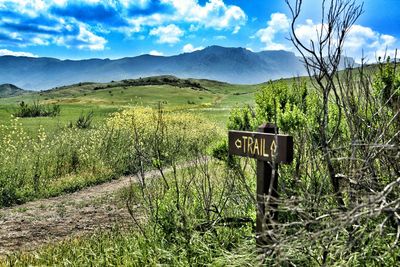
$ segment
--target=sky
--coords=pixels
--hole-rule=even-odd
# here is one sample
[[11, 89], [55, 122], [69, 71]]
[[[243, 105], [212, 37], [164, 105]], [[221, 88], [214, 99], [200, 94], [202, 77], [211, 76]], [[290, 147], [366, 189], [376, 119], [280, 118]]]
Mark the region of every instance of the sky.
[[[166, 56], [195, 51], [213, 45], [232, 47], [243, 47], [256, 52], [264, 50], [284, 50], [296, 52], [292, 44], [288, 41], [291, 18], [289, 10], [284, 0], [96, 0], [77, 0], [73, 1], [63, 0], [0, 0], [0, 55], [9, 55], [39, 57], [53, 57], [63, 59], [109, 58], [113, 59], [144, 54]], [[364, 56], [369, 62], [386, 53], [393, 56], [395, 49], [400, 47], [400, 0], [365, 0], [364, 2], [356, 0], [358, 4], [364, 4], [364, 13], [349, 31], [345, 44], [344, 55], [353, 57], [358, 61]], [[301, 39], [306, 42], [315, 37], [315, 32], [321, 18], [321, 0], [304, 0], [301, 16], [296, 26], [296, 32]]]

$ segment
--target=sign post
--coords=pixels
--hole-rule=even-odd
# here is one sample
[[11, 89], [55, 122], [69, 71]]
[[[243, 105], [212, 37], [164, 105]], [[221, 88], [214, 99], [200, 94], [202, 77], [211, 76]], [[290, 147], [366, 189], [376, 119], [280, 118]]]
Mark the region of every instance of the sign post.
[[268, 199], [268, 202], [271, 218], [277, 220], [277, 204], [275, 200], [279, 197], [278, 190], [278, 169], [279, 163], [291, 163], [293, 159], [293, 140], [292, 136], [278, 134], [278, 128], [273, 124], [263, 124], [258, 128], [258, 132], [236, 131], [229, 131], [228, 136], [229, 154], [248, 157], [257, 159], [257, 207], [256, 230], [256, 239], [258, 246], [265, 243], [264, 235], [265, 231], [265, 200]]

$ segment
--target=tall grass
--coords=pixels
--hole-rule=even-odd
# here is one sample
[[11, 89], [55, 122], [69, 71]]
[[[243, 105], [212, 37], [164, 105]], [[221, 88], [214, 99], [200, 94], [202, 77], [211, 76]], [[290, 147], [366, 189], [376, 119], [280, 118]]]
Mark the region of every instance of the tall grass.
[[[41, 127], [35, 135], [27, 134], [20, 123], [18, 118], [14, 118], [10, 126], [0, 125], [0, 207], [21, 203], [35, 198], [52, 196], [67, 192], [71, 192], [90, 185], [115, 178], [121, 175], [134, 173], [138, 171], [138, 160], [143, 157], [137, 150], [138, 146], [148, 152], [146, 155], [147, 159], [142, 167], [146, 169], [150, 169], [155, 159], [165, 156], [164, 148], [158, 147], [159, 151], [155, 151], [154, 138], [159, 112], [148, 109], [136, 109], [112, 115], [105, 124], [93, 129], [63, 128], [49, 135]], [[199, 118], [183, 114], [163, 114], [167, 120], [166, 124], [169, 132], [176, 133], [181, 132], [185, 129], [187, 135], [192, 137], [194, 143], [197, 135], [191, 133], [190, 128], [198, 128], [197, 132], [213, 132], [213, 126]], [[122, 127], [128, 119], [130, 123], [140, 123], [140, 135], [131, 132], [126, 128]], [[179, 135], [170, 134], [170, 138], [179, 140]]]

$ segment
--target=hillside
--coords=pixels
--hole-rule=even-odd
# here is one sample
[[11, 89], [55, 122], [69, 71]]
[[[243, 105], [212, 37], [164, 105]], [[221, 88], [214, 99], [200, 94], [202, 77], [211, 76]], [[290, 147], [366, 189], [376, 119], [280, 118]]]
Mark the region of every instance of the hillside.
[[15, 96], [20, 95], [26, 93], [26, 91], [12, 84], [0, 84], [0, 98]]

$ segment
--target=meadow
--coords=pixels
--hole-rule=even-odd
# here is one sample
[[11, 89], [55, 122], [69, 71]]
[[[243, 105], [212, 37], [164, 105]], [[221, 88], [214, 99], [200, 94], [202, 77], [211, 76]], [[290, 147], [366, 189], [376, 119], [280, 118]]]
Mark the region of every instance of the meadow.
[[[193, 86], [185, 87], [179, 82], [165, 84], [133, 85], [123, 81], [106, 84], [79, 84], [41, 93], [1, 99], [3, 125], [0, 130], [1, 162], [1, 206], [7, 206], [71, 192], [125, 175], [135, 175], [135, 179], [128, 188], [112, 193], [132, 216], [128, 227], [116, 224], [113, 229], [69, 238], [60, 243], [46, 245], [33, 251], [10, 253], [0, 260], [0, 264], [13, 266], [48, 265], [84, 266], [89, 265], [113, 265], [136, 266], [163, 264], [177, 266], [252, 266], [262, 263], [268, 266], [395, 266], [400, 254], [398, 221], [399, 192], [398, 113], [399, 75], [394, 65], [389, 62], [378, 65], [372, 72], [349, 70], [341, 72], [340, 95], [330, 94], [326, 103], [322, 101], [324, 95], [305, 78], [281, 80], [250, 86], [196, 80]], [[279, 167], [279, 207], [277, 220], [265, 216], [265, 223], [273, 230], [262, 249], [254, 243], [256, 161], [227, 155], [226, 133], [228, 129], [253, 131], [264, 121], [274, 122], [282, 132], [292, 135], [295, 141], [295, 158], [292, 164]], [[60, 116], [35, 118], [10, 118], [9, 111], [21, 101], [28, 102], [34, 100], [50, 105], [56, 104], [61, 106]], [[67, 125], [83, 113], [91, 111], [95, 114], [93, 125], [85, 129]], [[147, 176], [149, 170], [157, 170], [158, 178], [152, 179]], [[329, 137], [329, 149], [325, 149], [324, 135]], [[322, 128], [324, 110], [328, 119]]]
[[[103, 84], [91, 83], [82, 83], [41, 92], [31, 93], [9, 98], [0, 98], [0, 124], [10, 124], [10, 119], [19, 104], [23, 101], [31, 104], [36, 101], [46, 105], [58, 104], [61, 108], [61, 116], [53, 117], [24, 118], [21, 122], [24, 128], [28, 130], [37, 130], [39, 125], [50, 130], [62, 127], [77, 119], [80, 114], [93, 111], [95, 123], [101, 121], [112, 113], [126, 108], [141, 107], [157, 108], [159, 104], [167, 111], [183, 111], [203, 115], [225, 128], [230, 109], [237, 105], [247, 103], [251, 105], [254, 101], [254, 93], [263, 85], [234, 85], [220, 82], [204, 80], [193, 80], [205, 88], [200, 90], [192, 87], [183, 87], [179, 84], [137, 85], [129, 85], [129, 83], [115, 82]], [[163, 76], [151, 78], [157, 81], [162, 79]]]

